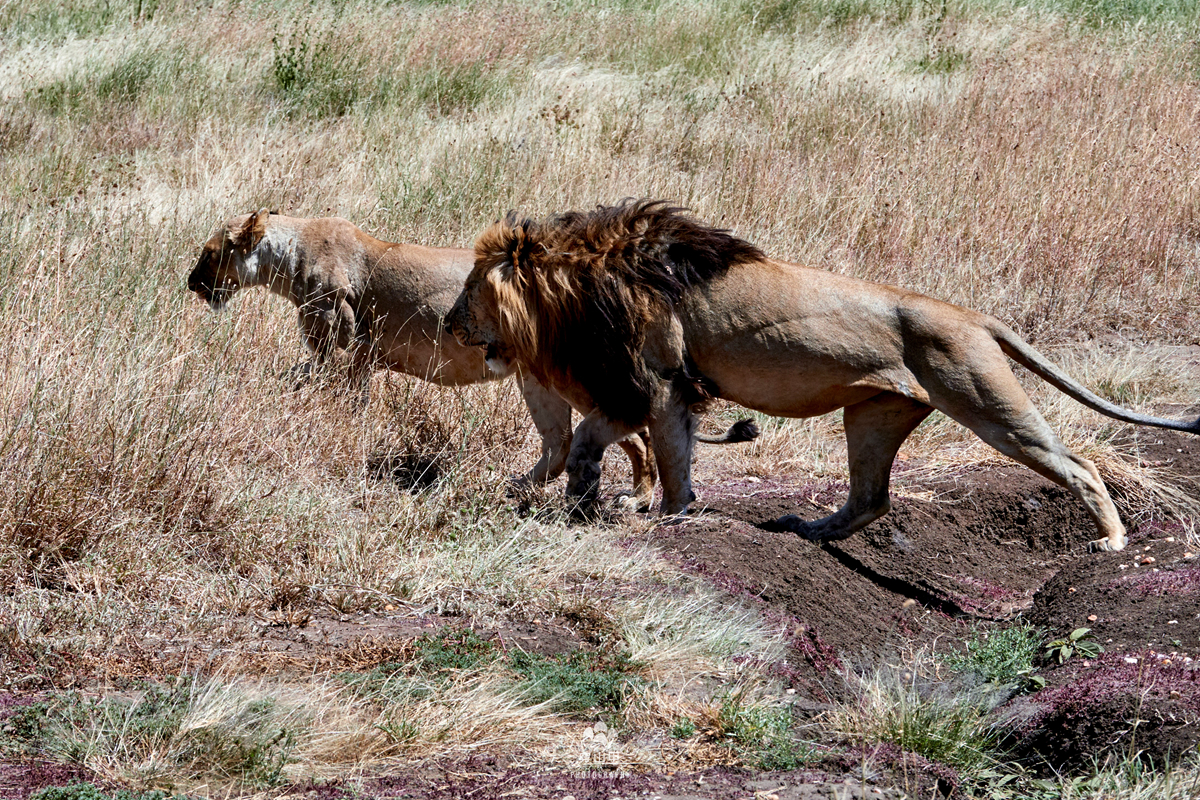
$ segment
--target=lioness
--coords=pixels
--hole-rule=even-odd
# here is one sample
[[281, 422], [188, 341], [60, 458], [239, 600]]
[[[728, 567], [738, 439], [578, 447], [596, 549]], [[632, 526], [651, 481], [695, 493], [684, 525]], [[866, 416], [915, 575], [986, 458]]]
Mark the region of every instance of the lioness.
[[596, 406], [577, 427], [567, 464], [569, 494], [594, 496], [604, 446], [647, 425], [663, 483], [663, 513], [683, 513], [693, 497], [690, 484], [692, 404], [711, 394], [775, 416], [808, 417], [843, 408], [851, 486], [848, 500], [836, 513], [810, 523], [789, 514], [779, 524], [813, 540], [844, 538], [889, 511], [889, 469], [902, 442], [935, 408], [964, 425], [993, 447], [1068, 489], [1084, 503], [1104, 538], [1091, 545], [1117, 551], [1126, 546], [1125, 529], [1093, 463], [1070, 452], [1051, 431], [1014, 376], [1006, 355], [1089, 408], [1123, 421], [1200, 434], [1200, 424], [1150, 417], [1110, 404], [1075, 382], [994, 318], [912, 292], [766, 258], [754, 245], [692, 219], [663, 202], [628, 201], [586, 213], [565, 213], [539, 222], [510, 215], [477, 238], [475, 266], [448, 317], [448, 327], [463, 345], [481, 347], [527, 367], [533, 376], [581, 406]]

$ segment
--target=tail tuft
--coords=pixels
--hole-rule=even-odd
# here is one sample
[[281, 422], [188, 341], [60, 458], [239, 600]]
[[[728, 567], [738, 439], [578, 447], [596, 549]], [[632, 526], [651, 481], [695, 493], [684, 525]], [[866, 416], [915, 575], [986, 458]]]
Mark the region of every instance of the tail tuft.
[[743, 419], [734, 423], [730, 428], [726, 434], [730, 443], [735, 443], [748, 442], [757, 438], [760, 434], [760, 430], [756, 423], [750, 419]]
[[726, 431], [720, 435], [712, 436], [701, 434], [695, 434], [696, 441], [709, 444], [728, 444], [748, 442], [757, 438], [761, 434], [758, 426], [751, 419], [744, 419], [736, 422]]

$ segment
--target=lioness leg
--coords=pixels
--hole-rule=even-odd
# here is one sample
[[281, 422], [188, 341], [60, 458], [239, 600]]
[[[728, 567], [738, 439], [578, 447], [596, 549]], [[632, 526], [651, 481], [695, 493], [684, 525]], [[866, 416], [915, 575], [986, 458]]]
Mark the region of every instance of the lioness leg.
[[366, 406], [369, 396], [370, 379], [373, 369], [369, 342], [359, 342], [355, 336], [355, 313], [348, 303], [331, 296], [323, 298], [318, 302], [304, 304], [298, 310], [298, 320], [303, 340], [313, 355], [308, 367], [302, 374], [305, 381], [312, 375], [312, 363], [321, 366], [332, 366], [342, 373], [348, 387], [355, 392], [355, 406], [361, 409]]
[[541, 457], [528, 473], [519, 480], [520, 484], [543, 484], [559, 476], [565, 467], [572, 440], [571, 423], [571, 406], [565, 399], [526, 375], [517, 374], [518, 384], [535, 426], [541, 437], [542, 453]]
[[846, 503], [834, 514], [808, 523], [792, 514], [778, 520], [777, 524], [810, 540], [843, 539], [887, 513], [891, 507], [889, 493], [890, 470], [896, 454], [904, 440], [934, 409], [929, 406], [894, 393], [884, 393], [844, 409], [844, 426], [848, 449], [850, 490]]
[[1029, 399], [1007, 365], [1003, 370], [995, 369], [973, 375], [974, 396], [967, 398], [956, 396], [940, 398], [931, 390], [931, 399], [939, 409], [977, 434], [981, 439], [1001, 452], [1067, 489], [1084, 504], [1104, 538], [1088, 543], [1095, 549], [1118, 551], [1126, 546], [1125, 528], [1093, 463], [1073, 453], [1058, 439]]
[[602, 460], [605, 449], [610, 445], [637, 434], [636, 430], [623, 423], [609, 419], [596, 409], [592, 409], [576, 427], [566, 465], [568, 475], [567, 498], [577, 498], [580, 508], [585, 509], [598, 499]]
[[632, 494], [622, 496], [618, 502], [623, 509], [634, 511], [647, 511], [652, 503], [655, 482], [657, 477], [654, 453], [647, 431], [640, 431], [618, 442], [631, 462], [634, 488]]

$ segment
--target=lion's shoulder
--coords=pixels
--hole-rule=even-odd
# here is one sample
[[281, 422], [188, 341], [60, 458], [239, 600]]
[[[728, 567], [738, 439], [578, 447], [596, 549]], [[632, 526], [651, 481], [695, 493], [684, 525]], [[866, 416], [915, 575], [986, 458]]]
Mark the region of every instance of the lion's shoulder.
[[679, 207], [657, 200], [627, 200], [615, 205], [555, 215], [540, 221], [510, 215], [481, 234], [476, 245], [476, 265], [468, 287], [491, 279], [507, 341], [523, 341], [521, 359], [556, 383], [580, 384], [608, 416], [636, 425], [644, 423], [661, 380], [679, 377], [661, 373], [668, 360], [682, 376], [683, 353], [647, 362], [647, 345], [688, 291], [717, 279], [735, 265], [766, 259], [758, 248], [726, 230], [701, 223]]

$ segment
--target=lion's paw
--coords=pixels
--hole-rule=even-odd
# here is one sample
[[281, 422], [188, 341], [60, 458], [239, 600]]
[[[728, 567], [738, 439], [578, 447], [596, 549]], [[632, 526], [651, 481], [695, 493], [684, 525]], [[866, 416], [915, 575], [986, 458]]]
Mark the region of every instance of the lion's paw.
[[818, 541], [821, 537], [818, 528], [809, 522], [796, 515], [786, 515], [775, 521], [774, 527], [782, 531], [794, 533], [810, 541]]
[[1116, 552], [1124, 549], [1128, 542], [1128, 536], [1122, 536], [1120, 543], [1115, 546], [1108, 538], [1090, 541], [1088, 544], [1088, 552]]
[[650, 502], [646, 501], [634, 494], [626, 492], [616, 497], [613, 503], [614, 507], [619, 511], [625, 513], [643, 513], [649, 511], [650, 506]]

